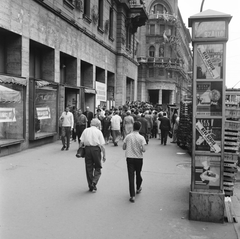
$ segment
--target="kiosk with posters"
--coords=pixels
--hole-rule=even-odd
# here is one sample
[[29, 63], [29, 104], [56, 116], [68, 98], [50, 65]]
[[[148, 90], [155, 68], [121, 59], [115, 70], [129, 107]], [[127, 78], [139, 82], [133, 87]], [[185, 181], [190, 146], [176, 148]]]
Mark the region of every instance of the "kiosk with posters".
[[225, 92], [226, 58], [226, 43], [228, 39], [228, 26], [232, 16], [227, 14], [211, 10], [206, 10], [189, 18], [189, 27], [192, 27], [192, 36], [194, 57], [193, 68], [193, 117], [192, 121], [193, 125], [192, 158], [191, 187], [189, 195], [189, 218], [192, 220], [218, 222], [224, 222], [224, 201], [223, 178], [224, 144], [223, 140], [224, 136]]

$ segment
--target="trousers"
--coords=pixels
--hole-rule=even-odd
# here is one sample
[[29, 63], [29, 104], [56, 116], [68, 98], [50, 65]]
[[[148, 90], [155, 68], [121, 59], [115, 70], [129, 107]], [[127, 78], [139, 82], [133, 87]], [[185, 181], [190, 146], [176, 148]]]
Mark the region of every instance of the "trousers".
[[101, 150], [99, 146], [85, 146], [85, 159], [86, 175], [89, 188], [90, 188], [93, 183], [94, 183], [96, 186], [98, 182], [101, 175], [101, 170], [102, 166], [101, 161]]
[[[68, 148], [69, 148], [70, 142], [71, 131], [71, 127], [62, 127], [62, 132], [60, 133], [62, 133], [61, 137], [62, 141], [62, 145]], [[66, 141], [65, 139], [66, 137]]]
[[129, 184], [129, 189], [130, 197], [134, 197], [135, 195], [135, 184], [134, 186], [135, 173], [136, 171], [136, 186], [137, 190], [140, 188], [143, 180], [141, 176], [141, 172], [143, 163], [143, 159], [141, 158], [128, 158], [126, 159], [127, 163], [128, 174]]

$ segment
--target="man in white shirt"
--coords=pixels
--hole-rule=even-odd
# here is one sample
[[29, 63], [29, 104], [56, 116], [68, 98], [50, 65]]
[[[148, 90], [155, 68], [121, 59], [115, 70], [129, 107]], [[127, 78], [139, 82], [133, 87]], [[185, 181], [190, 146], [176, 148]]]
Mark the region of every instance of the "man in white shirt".
[[121, 128], [122, 118], [119, 116], [117, 111], [115, 111], [114, 114], [111, 119], [111, 127], [113, 140], [114, 146], [118, 146], [118, 142], [121, 136]]
[[[61, 137], [62, 141], [62, 145], [63, 145], [61, 149], [63, 151], [66, 147], [66, 150], [68, 150], [70, 145], [70, 139], [71, 133], [73, 129], [74, 125], [74, 119], [73, 114], [68, 110], [70, 110], [69, 107], [66, 107], [65, 111], [62, 114], [60, 118], [60, 119], [62, 122], [62, 133]], [[66, 137], [66, 142], [65, 140]]]
[[105, 154], [105, 150], [104, 146], [105, 142], [102, 132], [98, 129], [100, 123], [98, 119], [94, 118], [91, 122], [91, 127], [85, 129], [82, 134], [80, 138], [80, 147], [85, 146], [85, 158], [86, 174], [89, 190], [89, 191], [94, 192], [98, 191], [96, 186], [98, 182], [101, 175], [101, 170], [102, 166], [101, 162], [101, 158], [103, 155], [103, 162], [105, 162], [106, 158]]

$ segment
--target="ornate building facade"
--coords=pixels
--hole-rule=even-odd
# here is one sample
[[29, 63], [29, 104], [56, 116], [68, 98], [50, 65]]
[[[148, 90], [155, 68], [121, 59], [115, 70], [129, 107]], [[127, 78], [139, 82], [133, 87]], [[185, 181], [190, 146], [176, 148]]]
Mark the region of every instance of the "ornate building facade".
[[138, 32], [139, 43], [137, 52], [139, 65], [138, 70], [138, 100], [151, 102], [152, 104], [167, 105], [171, 104], [179, 105], [180, 101], [190, 93], [189, 89], [192, 83], [191, 75], [192, 69], [192, 53], [189, 47], [191, 40], [189, 31], [185, 26], [182, 19], [177, 0], [146, 0], [145, 3], [149, 18], [145, 26], [141, 27]]

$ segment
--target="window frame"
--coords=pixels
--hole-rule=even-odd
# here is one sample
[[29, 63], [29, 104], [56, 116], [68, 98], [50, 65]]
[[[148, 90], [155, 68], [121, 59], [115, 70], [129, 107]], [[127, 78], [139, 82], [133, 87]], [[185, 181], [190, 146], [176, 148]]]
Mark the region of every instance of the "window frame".
[[[153, 57], [154, 59], [155, 55], [155, 51], [156, 50], [155, 46], [151, 45], [148, 50], [148, 53], [149, 57]], [[154, 51], [151, 50], [151, 48], [154, 49]], [[150, 54], [153, 53], [153, 55]]]

